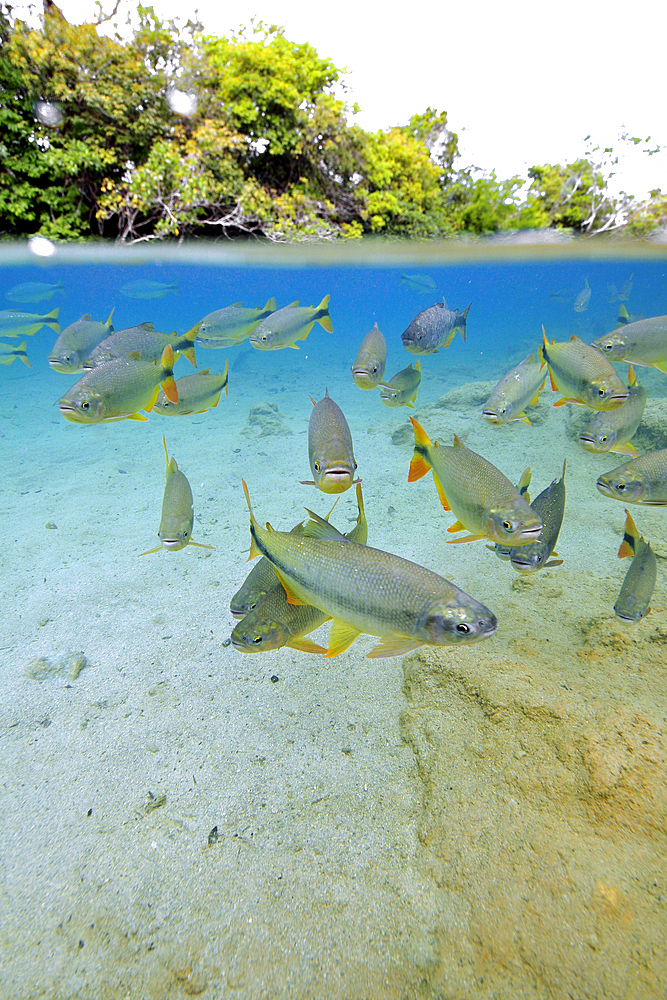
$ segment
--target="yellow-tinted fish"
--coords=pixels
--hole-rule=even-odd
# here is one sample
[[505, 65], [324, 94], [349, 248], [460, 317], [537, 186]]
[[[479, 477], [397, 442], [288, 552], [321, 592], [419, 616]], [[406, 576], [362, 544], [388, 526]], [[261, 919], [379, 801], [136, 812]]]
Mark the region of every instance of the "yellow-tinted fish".
[[306, 339], [315, 322], [319, 322], [322, 327], [329, 332], [333, 332], [328, 306], [330, 296], [326, 295], [317, 307], [299, 307], [298, 300], [274, 312], [260, 323], [249, 337], [251, 345], [260, 350], [276, 350], [289, 347], [299, 349], [295, 341]]
[[[552, 554], [556, 556], [555, 548], [563, 520], [566, 494], [565, 487], [565, 473], [566, 463], [564, 459], [561, 478], [555, 480], [532, 501], [531, 506], [542, 521], [544, 526], [538, 541], [517, 547], [511, 547], [507, 554], [499, 553], [500, 557], [509, 559], [514, 569], [520, 572], [534, 572], [547, 567], [553, 567], [563, 564], [561, 559], [549, 559]], [[526, 497], [527, 483], [525, 489], [521, 494]]]
[[351, 434], [346, 419], [340, 408], [329, 396], [327, 388], [324, 398], [317, 403], [310, 397], [314, 407], [309, 420], [308, 442], [310, 466], [314, 477], [314, 481], [300, 481], [305, 485], [313, 485], [325, 493], [342, 493], [349, 489], [353, 482], [354, 473], [357, 467], [354, 455]]
[[642, 366], [656, 367], [663, 372], [667, 372], [667, 316], [657, 316], [630, 322], [621, 323], [615, 330], [595, 340], [592, 345], [598, 349], [608, 358], [615, 361], [627, 361]]
[[11, 344], [5, 343], [0, 343], [0, 364], [9, 365], [18, 358], [28, 367], [32, 367], [28, 359], [26, 351], [27, 342], [23, 341], [17, 348]]
[[165, 436], [163, 442], [166, 458], [166, 481], [163, 499], [161, 518], [158, 534], [161, 544], [157, 547], [140, 554], [141, 555], [151, 554], [159, 551], [163, 548], [171, 552], [178, 551], [188, 545], [209, 549], [214, 547], [192, 541], [192, 532], [194, 517], [193, 495], [187, 478], [178, 467], [175, 458], [169, 459]]
[[178, 402], [173, 402], [167, 397], [161, 388], [152, 412], [163, 415], [182, 416], [205, 412], [210, 408], [217, 406], [223, 389], [228, 396], [228, 362], [227, 360], [224, 374], [211, 374], [209, 369], [202, 370], [181, 379], [176, 380], [176, 387], [178, 394]]
[[160, 383], [169, 398], [176, 402], [178, 395], [173, 375], [174, 356], [171, 347], [167, 345], [159, 363], [143, 361], [131, 355], [114, 359], [89, 371], [71, 387], [58, 403], [61, 414], [69, 421], [87, 424], [125, 419], [146, 420], [138, 411], [143, 409], [150, 412], [156, 402]]
[[44, 315], [13, 310], [0, 310], [0, 337], [10, 338], [32, 336], [45, 325], [57, 332], [61, 331], [57, 321], [59, 314], [59, 308], [56, 308]]
[[580, 444], [588, 451], [599, 453], [612, 452], [637, 456], [637, 451], [630, 442], [641, 422], [646, 403], [646, 390], [637, 382], [632, 365], [630, 365], [628, 375], [628, 399], [615, 409], [610, 411], [600, 411], [579, 435]]
[[240, 302], [213, 312], [204, 317], [190, 332], [195, 334], [197, 338], [197, 344], [209, 348], [225, 348], [240, 344], [248, 338], [259, 324], [276, 310], [277, 304], [275, 298], [271, 297], [263, 308], [244, 308]]
[[628, 503], [662, 506], [667, 505], [667, 449], [651, 452], [630, 461], [600, 476], [597, 481], [597, 488], [604, 495]]
[[574, 310], [578, 312], [584, 312], [588, 307], [592, 292], [587, 279], [585, 279], [585, 287], [577, 296], [574, 303]]
[[373, 328], [364, 338], [359, 348], [356, 359], [351, 368], [355, 384], [361, 389], [373, 389], [380, 384], [384, 374], [386, 362], [387, 349], [385, 337], [380, 331], [376, 322]]
[[482, 411], [482, 415], [490, 424], [503, 424], [511, 421], [520, 420], [530, 425], [530, 421], [523, 410], [528, 405], [537, 405], [539, 393], [544, 385], [547, 375], [543, 361], [535, 362], [535, 353], [528, 356], [504, 376], [496, 385]]
[[[253, 567], [241, 586], [230, 601], [230, 610], [233, 616], [237, 618], [246, 616], [257, 608], [259, 604], [279, 583], [273, 566], [269, 559], [263, 556]], [[293, 527], [290, 533], [302, 535], [304, 530], [303, 520]]]
[[415, 435], [415, 449], [407, 481], [413, 482], [421, 478], [431, 469], [443, 508], [454, 513], [458, 519], [447, 531], [454, 532], [466, 529], [473, 533], [460, 539], [448, 539], [448, 543], [461, 543], [486, 538], [496, 542], [517, 546], [535, 542], [540, 535], [543, 523], [527, 501], [506, 477], [486, 459], [467, 448], [455, 434], [453, 447], [431, 442], [423, 428], [414, 418], [410, 417]]
[[68, 325], [60, 334], [48, 358], [48, 362], [53, 370], [67, 374], [81, 370], [90, 353], [113, 329], [112, 318], [114, 310], [112, 309], [106, 322], [92, 321], [89, 313], [85, 314], [78, 320]]
[[[333, 619], [326, 657], [335, 656], [347, 649], [361, 633], [377, 636], [382, 640], [368, 655], [376, 658], [403, 654], [423, 644], [441, 646], [478, 641], [495, 634], [498, 621], [489, 609], [437, 574], [395, 555], [348, 541], [331, 540], [329, 523], [310, 511], [311, 519], [303, 537], [261, 528], [253, 515], [246, 484], [243, 483], [251, 519], [251, 557], [263, 555], [270, 559], [291, 603], [314, 606]], [[316, 537], [320, 529], [325, 537]]]
[[610, 410], [619, 406], [628, 398], [628, 391], [621, 381], [615, 369], [601, 352], [574, 335], [566, 342], [548, 342], [543, 328], [544, 343], [539, 347], [539, 358], [548, 364], [553, 391], [562, 392], [563, 397], [553, 405], [557, 406], [569, 403], [588, 406], [598, 410]]
[[632, 557], [632, 561], [622, 585], [618, 598], [614, 606], [615, 613], [622, 620], [628, 623], [638, 623], [650, 610], [649, 604], [654, 590], [657, 577], [657, 559], [650, 546], [640, 535], [627, 508], [623, 540], [618, 553], [619, 558]]
[[105, 362], [137, 351], [141, 360], [156, 361], [160, 358], [165, 347], [171, 345], [175, 359], [182, 353], [196, 368], [196, 361], [194, 345], [195, 337], [191, 332], [180, 336], [175, 332], [171, 335], [155, 331], [152, 323], [146, 322], [134, 327], [113, 332], [97, 344], [83, 363], [83, 368], [89, 370]]
[[413, 403], [416, 399], [418, 390], [421, 380], [421, 362], [417, 360], [413, 369], [412, 363], [398, 373], [388, 382], [381, 382], [380, 398], [385, 405], [391, 407], [407, 406], [414, 409]]

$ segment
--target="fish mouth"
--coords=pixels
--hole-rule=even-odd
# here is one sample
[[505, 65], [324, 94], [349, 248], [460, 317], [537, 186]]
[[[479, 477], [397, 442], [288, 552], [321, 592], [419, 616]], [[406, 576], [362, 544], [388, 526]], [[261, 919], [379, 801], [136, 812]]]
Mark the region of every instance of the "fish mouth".
[[71, 422], [85, 423], [89, 422], [82, 418], [80, 411], [75, 407], [58, 403], [58, 407], [60, 412], [64, 418]]
[[480, 630], [482, 638], [486, 638], [490, 637], [496, 633], [498, 628], [498, 622], [494, 615], [490, 621], [484, 628]]
[[642, 614], [638, 616], [634, 616], [622, 614], [615, 612], [617, 617], [622, 621], [631, 624], [636, 624], [644, 618], [646, 613]]
[[603, 452], [603, 449], [599, 448], [596, 440], [593, 436], [581, 434], [579, 438], [580, 445], [586, 450], [593, 452]]
[[162, 548], [163, 547], [169, 551], [177, 551], [186, 546], [182, 539], [170, 538], [163, 538], [161, 541]]
[[351, 485], [353, 474], [349, 469], [341, 468], [334, 468], [326, 471], [321, 478], [321, 487], [324, 492], [345, 492]]
[[535, 563], [525, 558], [515, 557], [511, 559], [512, 566], [519, 572], [532, 572], [539, 568]]
[[627, 392], [615, 393], [608, 397], [608, 402], [613, 402], [619, 405], [626, 401], [629, 397], [629, 393]]
[[491, 410], [483, 410], [482, 413], [483, 418], [484, 418], [491, 423], [496, 424], [500, 423], [500, 419], [499, 415], [495, 412]]
[[616, 495], [610, 486], [606, 483], [602, 482], [598, 478], [596, 485], [599, 491], [605, 495], [615, 499]]

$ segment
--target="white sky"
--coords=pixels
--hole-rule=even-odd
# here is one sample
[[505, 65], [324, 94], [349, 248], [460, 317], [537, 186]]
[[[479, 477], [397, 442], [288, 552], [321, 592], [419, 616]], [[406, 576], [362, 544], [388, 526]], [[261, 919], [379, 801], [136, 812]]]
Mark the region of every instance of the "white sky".
[[[617, 138], [624, 131], [666, 148], [666, 152], [649, 157], [639, 146], [622, 159], [616, 185], [639, 197], [655, 186], [667, 192], [667, 126], [664, 41], [667, 36], [667, 7], [662, 0], [637, 0], [632, 4], [611, 0], [511, 0], [460, 0], [456, 3], [431, 2], [371, 4], [362, 0], [341, 0], [327, 4], [301, 0], [239, 0], [228, 5], [217, 0], [194, 0], [187, 8], [181, 0], [153, 0], [158, 16], [186, 18], [196, 7], [207, 31], [222, 35], [255, 18], [284, 26], [289, 40], [309, 42], [339, 68], [347, 67], [348, 102], [357, 101], [363, 111], [355, 120], [366, 129], [375, 130], [406, 123], [411, 115], [429, 107], [447, 111], [450, 127], [458, 133], [462, 155], [458, 165], [474, 164], [503, 178], [525, 173], [531, 164], [564, 162], [585, 154], [584, 138], [590, 134], [597, 144], [623, 149]], [[58, 0], [70, 22], [92, 21], [95, 10], [92, 0]], [[121, 26], [133, 5], [124, 0], [116, 22]], [[110, 10], [113, 0], [104, 0], [104, 7]]]

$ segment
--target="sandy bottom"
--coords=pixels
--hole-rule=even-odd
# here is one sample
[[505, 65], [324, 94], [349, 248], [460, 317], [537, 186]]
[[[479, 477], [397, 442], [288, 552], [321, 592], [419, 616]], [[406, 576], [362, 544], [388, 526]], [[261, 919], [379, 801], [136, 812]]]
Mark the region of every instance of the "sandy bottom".
[[[661, 508], [633, 508], [638, 527], [659, 555], [659, 577], [650, 615], [636, 627], [624, 627], [611, 610], [629, 563], [615, 558], [624, 522], [623, 506], [599, 495], [594, 479], [623, 460], [583, 453], [572, 436], [581, 416], [543, 396], [531, 426], [488, 427], [478, 414], [489, 384], [423, 384], [418, 416], [431, 436], [447, 442], [453, 430], [515, 480], [531, 464], [534, 496], [558, 475], [567, 456], [567, 511], [558, 550], [563, 566], [520, 577], [481, 543], [447, 546], [443, 514], [431, 478], [407, 485], [411, 449], [405, 410], [389, 410], [356, 389], [341, 366], [334, 397], [348, 415], [364, 490], [370, 543], [427, 565], [491, 607], [501, 623], [496, 636], [480, 645], [377, 661], [364, 658], [376, 641], [366, 636], [333, 661], [289, 650], [247, 657], [223, 645], [233, 626], [228, 601], [247, 573], [248, 518], [240, 483], [246, 478], [258, 519], [286, 529], [302, 518], [304, 503], [325, 514], [330, 500], [308, 487], [306, 384], [276, 385], [248, 352], [235, 362], [246, 388], [236, 393], [232, 366], [229, 398], [204, 416], [84, 428], [65, 423], [51, 406], [67, 383], [53, 373], [3, 372], [0, 424], [3, 507], [9, 519], [2, 573], [1, 809], [0, 994], [4, 1000], [235, 998], [363, 1000], [564, 998], [656, 998], [667, 991], [667, 746], [664, 729], [667, 682], [667, 516]], [[196, 540], [216, 547], [136, 557], [155, 544], [164, 481], [163, 434], [194, 489]], [[662, 447], [663, 400], [650, 400], [643, 447]], [[352, 490], [341, 498], [331, 521], [347, 531], [357, 513]]]

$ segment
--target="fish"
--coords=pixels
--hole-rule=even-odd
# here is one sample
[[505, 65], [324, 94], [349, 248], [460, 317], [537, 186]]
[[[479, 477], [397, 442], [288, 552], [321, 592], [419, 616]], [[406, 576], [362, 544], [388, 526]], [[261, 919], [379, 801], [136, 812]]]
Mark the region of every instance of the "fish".
[[566, 460], [563, 460], [561, 479], [556, 479], [532, 501], [531, 506], [544, 525], [539, 540], [530, 544], [511, 548], [508, 555], [500, 558], [509, 558], [513, 568], [519, 572], [533, 572], [544, 568], [562, 565], [562, 559], [549, 560], [551, 555], [557, 556], [555, 548], [563, 520], [565, 504], [565, 478]]
[[313, 407], [310, 417], [308, 433], [308, 445], [310, 466], [314, 477], [313, 481], [301, 481], [301, 485], [313, 485], [325, 493], [341, 493], [347, 491], [353, 484], [353, 479], [357, 464], [354, 457], [352, 439], [348, 424], [342, 410], [330, 397], [326, 388], [324, 398], [317, 403], [310, 396]]
[[381, 389], [380, 396], [382, 402], [389, 407], [396, 407], [407, 406], [414, 409], [413, 404], [416, 398], [421, 379], [421, 365], [418, 358], [413, 369], [412, 363], [398, 373], [388, 382], [380, 382]]
[[597, 410], [611, 410], [621, 405], [628, 397], [628, 391], [621, 381], [615, 369], [600, 351], [574, 335], [566, 342], [556, 343], [554, 339], [549, 345], [543, 326], [543, 344], [539, 347], [538, 358], [548, 364], [552, 389], [564, 395], [553, 406], [559, 406], [568, 403], [590, 407]]
[[572, 299], [572, 293], [566, 289], [555, 289], [550, 291], [549, 296], [549, 301], [551, 301], [563, 304]]
[[386, 341], [376, 322], [373, 328], [365, 337], [360, 346], [355, 360], [351, 367], [354, 381], [358, 388], [365, 390], [377, 387], [380, 383], [384, 375], [387, 351]]
[[27, 341], [23, 341], [18, 347], [8, 343], [0, 343], [0, 364], [9, 365], [18, 358], [28, 367], [31, 368], [33, 367], [28, 359], [26, 351]]
[[327, 293], [317, 307], [300, 307], [297, 300], [262, 320], [250, 336], [250, 342], [253, 347], [260, 350], [276, 350], [286, 348], [300, 349], [295, 340], [305, 340], [315, 322], [319, 322], [322, 327], [329, 332], [333, 332], [328, 306], [330, 297]]
[[61, 328], [57, 321], [59, 314], [59, 308], [56, 308], [44, 315], [13, 310], [0, 310], [0, 337], [9, 338], [31, 336], [40, 330], [45, 325], [51, 328], [55, 332], [59, 333]]
[[624, 361], [646, 367], [654, 367], [667, 374], [667, 315], [638, 320], [619, 325], [616, 329], [594, 341], [592, 346], [598, 349], [611, 361]]
[[178, 402], [173, 402], [165, 395], [164, 391], [160, 389], [157, 400], [153, 408], [154, 413], [167, 416], [182, 416], [205, 412], [209, 409], [217, 406], [223, 389], [228, 396], [228, 361], [226, 361], [224, 374], [211, 374], [209, 369], [200, 370], [193, 374], [175, 381], [178, 394]]
[[166, 345], [159, 363], [140, 360], [135, 354], [113, 359], [85, 373], [57, 403], [61, 413], [69, 421], [83, 424], [106, 423], [123, 419], [146, 420], [138, 411], [143, 410], [150, 412], [156, 402], [160, 384], [171, 401], [177, 402], [178, 394], [173, 375], [174, 356], [171, 346]]
[[472, 303], [461, 314], [457, 309], [453, 311], [448, 309], [444, 300], [435, 304], [419, 313], [411, 322], [401, 336], [402, 342], [405, 349], [412, 353], [419, 354], [439, 353], [439, 347], [448, 348], [458, 329], [464, 342], [466, 341], [466, 322], [468, 313]]
[[171, 335], [155, 331], [151, 322], [144, 322], [134, 327], [112, 332], [97, 344], [83, 363], [83, 369], [89, 370], [107, 361], [137, 351], [141, 360], [156, 361], [160, 358], [165, 347], [171, 344], [175, 359], [182, 353], [196, 368], [196, 361], [194, 345], [195, 339], [191, 332], [180, 336], [175, 332]]
[[113, 330], [112, 319], [114, 309], [112, 309], [106, 322], [92, 321], [89, 313], [84, 314], [80, 319], [70, 324], [62, 330], [51, 351], [48, 360], [50, 367], [55, 371], [66, 374], [74, 373], [81, 370], [91, 351]]
[[[305, 605], [296, 606], [289, 603], [284, 588], [278, 581], [273, 567], [263, 556], [260, 562], [266, 562], [271, 569], [274, 582], [273, 588], [258, 601], [255, 606], [234, 629], [231, 636], [231, 643], [236, 649], [248, 653], [267, 651], [285, 646], [306, 652], [325, 654], [325, 648], [304, 637], [327, 621], [329, 616], [317, 608]], [[367, 528], [360, 483], [357, 483], [357, 501], [359, 512], [357, 522], [351, 531], [343, 535], [332, 526], [330, 538], [342, 541], [351, 541], [366, 545], [367, 537]]]
[[579, 434], [579, 442], [585, 450], [597, 453], [611, 452], [637, 457], [637, 451], [630, 442], [641, 422], [647, 399], [646, 389], [637, 382], [633, 367], [630, 364], [628, 372], [628, 399], [614, 410], [598, 412], [591, 422]]
[[164, 298], [170, 291], [177, 295], [178, 282], [164, 283], [156, 281], [143, 279], [128, 282], [121, 286], [120, 291], [124, 296], [136, 299], [148, 300]]
[[607, 473], [602, 474], [597, 480], [597, 488], [604, 495], [624, 502], [655, 506], [667, 506], [667, 448], [651, 452], [629, 461]]
[[208, 314], [191, 329], [196, 334], [197, 344], [205, 348], [220, 349], [238, 345], [248, 339], [258, 325], [277, 310], [276, 298], [271, 297], [263, 308], [244, 308], [240, 302]]
[[[242, 618], [257, 608], [259, 604], [279, 583], [274, 567], [268, 558], [263, 555], [253, 567], [240, 588], [233, 596], [230, 602], [230, 610], [232, 615], [237, 618]], [[304, 520], [292, 527], [290, 533], [302, 535], [304, 530]]]
[[618, 558], [632, 557], [632, 561], [624, 579], [620, 592], [614, 607], [615, 614], [623, 621], [630, 624], [636, 624], [650, 612], [650, 604], [657, 578], [657, 559], [649, 544], [641, 537], [629, 512], [626, 507], [626, 520], [624, 530], [624, 537], [618, 552]]
[[172, 552], [178, 551], [189, 545], [212, 550], [215, 547], [195, 542], [192, 538], [194, 515], [193, 495], [187, 478], [179, 468], [174, 457], [169, 458], [165, 437], [163, 435], [163, 443], [166, 459], [166, 482], [164, 491], [161, 518], [158, 534], [160, 545], [139, 555], [141, 556], [165, 550]]
[[435, 293], [437, 289], [436, 283], [433, 278], [428, 275], [422, 274], [406, 274], [402, 273], [400, 279], [400, 283], [406, 285], [419, 294]]
[[633, 283], [633, 274], [631, 274], [629, 278], [624, 282], [619, 291], [617, 296], [619, 301], [623, 302], [628, 300], [632, 291]]
[[584, 312], [588, 307], [592, 292], [589, 286], [587, 278], [585, 281], [585, 286], [577, 296], [574, 302], [574, 310], [577, 312]]
[[424, 644], [438, 647], [476, 642], [491, 636], [497, 631], [497, 617], [485, 606], [439, 575], [399, 556], [353, 542], [331, 540], [329, 523], [309, 510], [310, 519], [302, 536], [261, 528], [252, 511], [247, 484], [243, 482], [250, 518], [251, 544], [250, 559], [262, 554], [271, 560], [290, 603], [314, 606], [333, 619], [326, 658], [343, 653], [362, 632], [382, 640], [367, 655], [372, 658], [402, 655]]
[[502, 544], [525, 545], [538, 539], [543, 527], [543, 523], [524, 497], [498, 469], [481, 456], [466, 447], [455, 434], [453, 446], [441, 446], [438, 442], [432, 443], [424, 429], [414, 418], [410, 417], [415, 436], [415, 448], [408, 475], [408, 482], [413, 482], [423, 477], [431, 469], [442, 506], [447, 511], [451, 510], [458, 520], [446, 530], [456, 532], [466, 529], [472, 533], [462, 538], [447, 540], [450, 544], [472, 541], [486, 538]]
[[22, 303], [35, 303], [49, 300], [58, 292], [65, 294], [62, 280], [52, 284], [37, 282], [27, 282], [18, 284], [5, 293], [5, 297], [13, 302]]
[[529, 425], [532, 423], [523, 411], [526, 405], [537, 405], [539, 393], [544, 386], [547, 375], [543, 361], [536, 361], [533, 352], [501, 378], [493, 390], [482, 411], [482, 415], [489, 423], [497, 425], [520, 420]]

